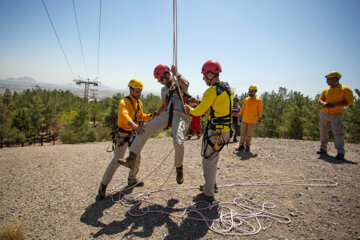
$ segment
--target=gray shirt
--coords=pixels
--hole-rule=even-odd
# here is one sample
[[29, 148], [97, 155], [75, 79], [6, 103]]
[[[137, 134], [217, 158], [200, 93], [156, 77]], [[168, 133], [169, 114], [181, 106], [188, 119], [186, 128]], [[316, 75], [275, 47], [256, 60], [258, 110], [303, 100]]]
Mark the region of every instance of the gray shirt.
[[[177, 92], [175, 91], [173, 94], [171, 99], [170, 100], [168, 105], [167, 110], [169, 110], [170, 104], [171, 101], [174, 105], [174, 110], [183, 113], [185, 113], [183, 107], [182, 102]], [[169, 87], [165, 86], [161, 89], [161, 96], [162, 100], [165, 100], [167, 95], [169, 92]]]

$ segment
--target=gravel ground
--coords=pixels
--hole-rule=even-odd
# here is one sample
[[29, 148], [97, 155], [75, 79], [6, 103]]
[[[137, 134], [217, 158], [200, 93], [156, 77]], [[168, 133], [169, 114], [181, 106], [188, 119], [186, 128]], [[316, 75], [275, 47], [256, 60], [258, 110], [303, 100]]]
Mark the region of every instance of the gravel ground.
[[[126, 182], [128, 170], [123, 167], [119, 168], [108, 188], [109, 197], [101, 201], [96, 201], [97, 188], [104, 171], [113, 154], [105, 152], [110, 142], [74, 145], [36, 146], [0, 149], [0, 227], [12, 219], [19, 219], [25, 224], [27, 239], [231, 239], [360, 239], [360, 233], [360, 156], [360, 144], [346, 144], [346, 161], [337, 161], [333, 158], [335, 151], [332, 143], [329, 150], [329, 156], [320, 159], [316, 153], [320, 142], [279, 139], [254, 138], [250, 153], [234, 154], [237, 144], [231, 143], [222, 150], [218, 165], [217, 182], [220, 187], [215, 196], [219, 202], [231, 202], [239, 194], [260, 204], [266, 202], [275, 204], [276, 208], [267, 211], [291, 218], [290, 224], [280, 223], [270, 218], [259, 217], [262, 228], [258, 234], [251, 236], [225, 236], [212, 232], [204, 222], [191, 220], [190, 217], [199, 217], [194, 212], [181, 218], [161, 213], [151, 213], [138, 217], [131, 216], [128, 211], [130, 207], [111, 200], [120, 198], [119, 191]], [[185, 141], [185, 157], [184, 161], [185, 183], [180, 186], [176, 184], [173, 168], [173, 152], [166, 158], [172, 148], [172, 139], [168, 138], [149, 139], [143, 150], [139, 179], [144, 180], [145, 186], [126, 191], [134, 197], [139, 193], [158, 189], [164, 184], [164, 188], [177, 188], [176, 190], [155, 193], [149, 198], [150, 202], [135, 206], [134, 212], [149, 209], [182, 215], [181, 209], [193, 203], [193, 197], [200, 193], [196, 187], [203, 183], [200, 152], [201, 144], [200, 140]], [[239, 186], [244, 183], [269, 182], [280, 182], [306, 179], [326, 179], [338, 182], [338, 186], [328, 187], [281, 185], [249, 186]], [[215, 207], [202, 213], [208, 218], [218, 217]], [[228, 184], [239, 184], [231, 187], [222, 186]], [[256, 225], [256, 220], [248, 220]]]

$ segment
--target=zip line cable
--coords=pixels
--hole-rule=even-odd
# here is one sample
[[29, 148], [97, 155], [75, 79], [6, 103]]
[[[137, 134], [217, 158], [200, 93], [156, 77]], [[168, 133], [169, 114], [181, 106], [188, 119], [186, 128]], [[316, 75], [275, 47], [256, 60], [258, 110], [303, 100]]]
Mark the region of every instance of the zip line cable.
[[43, 1], [45, 0], [42, 0], [43, 5], [47, 14], [49, 20], [51, 24], [53, 30], [56, 36], [58, 42], [61, 49], [66, 62], [69, 69], [73, 77], [74, 78], [75, 78], [74, 74], [70, 65], [67, 57], [64, 50], [57, 33], [51, 18], [46, 6], [45, 2]]
[[77, 28], [79, 41], [80, 43], [81, 50], [82, 56], [85, 72], [87, 79], [89, 79], [88, 75], [87, 70], [85, 59], [82, 43], [80, 33], [78, 21], [76, 11], [75, 4], [74, 0], [72, 0], [74, 12]]
[[101, 34], [101, 28], [102, 12], [102, 0], [100, 0], [100, 6], [99, 21], [99, 28], [98, 43], [98, 52], [97, 67], [97, 73], [96, 77], [98, 80], [99, 72], [99, 67], [100, 51], [100, 44], [101, 36], [100, 38]]

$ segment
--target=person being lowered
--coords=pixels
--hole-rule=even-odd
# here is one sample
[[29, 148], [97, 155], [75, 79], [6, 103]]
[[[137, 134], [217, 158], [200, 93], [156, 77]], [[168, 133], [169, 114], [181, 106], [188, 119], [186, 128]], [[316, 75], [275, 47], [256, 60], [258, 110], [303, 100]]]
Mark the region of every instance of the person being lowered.
[[196, 108], [192, 108], [188, 105], [185, 105], [185, 110], [194, 116], [200, 116], [207, 112], [210, 108], [210, 116], [203, 136], [201, 154], [203, 158], [202, 161], [205, 184], [199, 188], [203, 192], [196, 197], [198, 201], [203, 200], [211, 202], [214, 201], [214, 194], [216, 190], [216, 177], [217, 165], [221, 149], [228, 143], [232, 133], [231, 127], [232, 121], [233, 93], [228, 83], [220, 81], [219, 74], [223, 71], [220, 65], [217, 61], [209, 60], [203, 65], [202, 69], [203, 79], [209, 87], [204, 94], [202, 100]]
[[[135, 133], [140, 134], [144, 132], [144, 127], [139, 124], [139, 121], [148, 121], [152, 119], [152, 114], [144, 114], [142, 107], [142, 103], [139, 99], [142, 93], [143, 85], [141, 81], [136, 79], [131, 79], [128, 85], [130, 93], [127, 97], [122, 98], [119, 104], [116, 138], [113, 158], [106, 169], [99, 187], [97, 198], [102, 200], [105, 196], [107, 186], [110, 182], [115, 172], [120, 165], [118, 162], [118, 158], [123, 158], [127, 147], [130, 147], [135, 137]], [[140, 185], [144, 184], [137, 181], [136, 174], [138, 174], [141, 157], [139, 153], [135, 161], [134, 167], [129, 171], [128, 178], [128, 185], [132, 186], [136, 184]]]
[[[137, 157], [140, 155], [141, 151], [149, 137], [157, 130], [172, 126], [173, 136], [173, 144], [175, 151], [176, 180], [178, 184], [182, 184], [184, 180], [183, 170], [184, 148], [184, 141], [187, 128], [187, 121], [188, 117], [185, 112], [183, 102], [182, 95], [188, 90], [189, 83], [178, 71], [176, 67], [172, 66], [171, 72], [168, 66], [160, 64], [154, 69], [154, 76], [160, 84], [164, 85], [161, 90], [162, 105], [158, 110], [154, 112], [154, 116], [158, 116], [151, 121], [145, 124], [146, 127], [142, 133], [136, 137], [130, 148], [129, 156], [125, 159], [120, 159], [119, 163], [131, 169], [135, 166]], [[176, 77], [178, 84], [175, 84], [171, 73]]]

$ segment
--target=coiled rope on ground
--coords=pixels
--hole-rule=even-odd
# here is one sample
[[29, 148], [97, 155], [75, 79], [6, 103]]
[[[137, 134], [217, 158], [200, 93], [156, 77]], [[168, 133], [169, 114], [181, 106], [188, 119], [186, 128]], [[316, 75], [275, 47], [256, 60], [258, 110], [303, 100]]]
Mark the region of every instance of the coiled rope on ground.
[[[166, 188], [164, 187], [174, 170], [174, 166], [162, 184], [156, 189], [145, 192], [126, 193], [137, 185], [126, 187], [126, 185], [115, 185], [112, 189], [110, 193], [111, 198], [114, 203], [118, 203], [131, 208], [127, 211], [130, 216], [139, 217], [144, 216], [149, 213], [165, 214], [175, 218], [185, 219], [204, 222], [210, 230], [218, 234], [224, 235], [239, 236], [254, 235], [260, 232], [263, 228], [259, 218], [273, 220], [281, 224], [291, 224], [291, 218], [272, 212], [276, 208], [276, 204], [265, 202], [260, 204], [240, 194], [230, 202], [215, 202], [211, 203], [204, 201], [195, 202], [185, 207], [180, 208], [169, 206], [161, 206], [164, 210], [152, 209], [151, 206], [159, 206], [161, 205], [155, 202], [155, 194], [162, 192], [177, 192], [188, 190], [198, 190], [199, 186], [189, 187], [178, 187]], [[324, 179], [305, 179], [301, 180], [296, 180], [273, 182], [249, 182], [220, 185], [217, 188], [230, 188], [244, 186], [294, 186], [329, 187], [334, 187], [339, 184], [335, 181]], [[173, 149], [164, 157], [163, 161], [141, 180], [144, 181], [157, 171], [168, 158], [174, 149]], [[210, 211], [217, 211], [217, 216], [210, 218], [205, 215]], [[140, 209], [141, 204], [145, 206]]]

